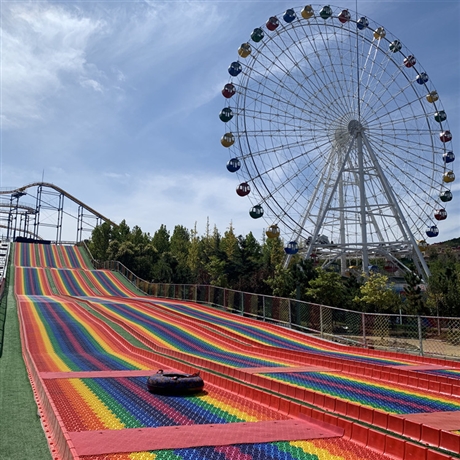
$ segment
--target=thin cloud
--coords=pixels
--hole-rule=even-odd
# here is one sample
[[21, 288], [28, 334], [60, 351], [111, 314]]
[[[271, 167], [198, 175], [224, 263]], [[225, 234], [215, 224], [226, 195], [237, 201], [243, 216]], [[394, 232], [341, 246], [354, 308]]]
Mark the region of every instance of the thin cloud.
[[87, 73], [85, 49], [92, 36], [103, 27], [102, 22], [78, 15], [59, 6], [46, 4], [4, 4], [3, 9], [3, 19], [2, 80], [3, 100], [2, 115], [4, 119], [3, 128], [19, 127], [31, 120], [43, 120], [50, 109], [48, 105], [49, 98], [58, 95], [71, 81], [77, 81]]
[[80, 81], [80, 85], [85, 88], [89, 88], [94, 90], [95, 91], [99, 92], [103, 92], [103, 87], [100, 83], [95, 80], [86, 78], [81, 76]]
[[[147, 232], [153, 233], [162, 224], [166, 225], [169, 230], [173, 230], [176, 225], [183, 225], [191, 230], [197, 222], [197, 229], [201, 234], [205, 231], [207, 219], [222, 232], [228, 227], [231, 220], [237, 232], [243, 234], [253, 231], [257, 238], [261, 235], [263, 225], [251, 219], [248, 213], [250, 206], [249, 201], [238, 197], [235, 192], [235, 184], [233, 178], [213, 177], [203, 174], [172, 174], [147, 174], [140, 178], [132, 178], [130, 187], [119, 195], [115, 189], [111, 193], [111, 203], [106, 203], [105, 213], [119, 223], [124, 218], [130, 226], [137, 225]], [[240, 206], [241, 202], [246, 202], [246, 210]], [[238, 206], [239, 211], [235, 211]]]

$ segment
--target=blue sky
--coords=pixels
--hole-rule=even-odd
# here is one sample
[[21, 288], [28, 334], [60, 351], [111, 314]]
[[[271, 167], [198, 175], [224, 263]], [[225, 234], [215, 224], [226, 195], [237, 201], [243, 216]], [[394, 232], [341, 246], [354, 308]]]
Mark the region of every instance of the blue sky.
[[[237, 234], [252, 232], [259, 239], [267, 223], [248, 217], [249, 201], [236, 195], [237, 178], [225, 169], [229, 154], [219, 143], [224, 130], [217, 114], [225, 104], [220, 90], [228, 80], [227, 66], [237, 57], [238, 46], [248, 39], [253, 28], [264, 25], [267, 18], [300, 4], [265, 0], [258, 1], [147, 1], [1, 2], [1, 168], [0, 187], [17, 187], [42, 180], [56, 184], [115, 222], [125, 219], [130, 226], [138, 225], [146, 232], [152, 233], [163, 223], [171, 231], [177, 223], [192, 229], [196, 222], [199, 234], [205, 233], [207, 219], [223, 233], [232, 222]], [[411, 50], [428, 74], [441, 98], [453, 136], [453, 150], [460, 158], [460, 1], [382, 1], [358, 1], [358, 13], [382, 25]], [[439, 224], [441, 241], [460, 236], [460, 173], [457, 169], [457, 181], [453, 183], [454, 200], [446, 206], [450, 217]], [[336, 12], [344, 8], [356, 9], [356, 1], [344, 1], [331, 4]]]

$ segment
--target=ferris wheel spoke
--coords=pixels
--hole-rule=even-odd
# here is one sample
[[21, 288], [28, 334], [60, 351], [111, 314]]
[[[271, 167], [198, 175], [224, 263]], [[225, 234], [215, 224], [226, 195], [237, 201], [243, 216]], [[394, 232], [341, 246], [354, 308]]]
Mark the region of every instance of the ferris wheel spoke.
[[[318, 148], [317, 146], [307, 149], [303, 149], [303, 147], [306, 147], [306, 143], [300, 142], [294, 144], [288, 145], [287, 147], [302, 147], [297, 154], [293, 156], [288, 158], [284, 161], [280, 163], [277, 163], [275, 167], [282, 169], [287, 166], [290, 161], [294, 164], [308, 156], [308, 161], [310, 164], [322, 160], [322, 152], [318, 152]], [[250, 158], [263, 157], [267, 157], [267, 155], [274, 154], [281, 150], [285, 150], [287, 145], [280, 145], [275, 147], [258, 150], [253, 150], [249, 153], [245, 155], [239, 157], [243, 159]], [[327, 144], [320, 144], [319, 147], [320, 149]], [[310, 156], [311, 153], [316, 153], [316, 156]]]
[[[429, 182], [429, 178], [415, 180], [411, 178], [406, 169], [401, 168], [400, 163], [394, 161], [394, 150], [384, 149], [377, 150], [382, 158], [382, 163], [386, 165], [387, 174], [389, 178], [394, 178], [394, 181], [400, 184], [400, 191], [395, 191], [403, 207], [409, 207], [418, 208], [419, 204], [411, 200], [408, 204], [407, 197], [418, 196], [420, 201], [426, 193], [424, 185]], [[416, 222], [411, 221], [411, 228]]]
[[[318, 178], [312, 192], [311, 197], [307, 203], [303, 207], [303, 211], [301, 215], [301, 219], [298, 223], [296, 230], [291, 234], [291, 239], [297, 242], [307, 221], [307, 220], [311, 220], [314, 215], [313, 210], [314, 205], [317, 200], [318, 194], [321, 194], [323, 190], [322, 184], [326, 183], [330, 183], [331, 178], [332, 174], [332, 165], [333, 165], [331, 156], [330, 156], [324, 166], [321, 172], [318, 176]], [[326, 194], [322, 193], [322, 199], [324, 200]], [[320, 209], [323, 208], [321, 204]], [[331, 150], [331, 155], [333, 152]]]
[[[288, 89], [289, 94], [293, 93], [292, 87], [283, 82], [285, 80], [294, 81], [297, 88], [298, 87], [302, 87], [302, 81], [295, 77], [293, 73], [282, 58], [286, 56], [291, 65], [295, 63], [294, 59], [287, 50], [280, 46], [280, 44], [274, 41], [274, 47], [275, 45], [281, 54], [282, 55], [276, 55], [271, 58], [268, 55], [264, 54], [264, 47], [259, 51], [262, 55], [265, 58], [269, 61], [271, 65], [269, 70], [265, 74], [256, 71], [260, 78], [265, 78], [270, 83], [278, 85], [278, 88]], [[320, 89], [320, 86], [313, 85], [313, 94]], [[309, 77], [302, 72], [299, 72], [303, 80]], [[277, 71], [278, 75], [280, 75], [284, 78], [279, 77], [277, 78], [273, 68]], [[295, 95], [301, 100], [302, 98], [300, 94]], [[305, 98], [303, 102], [309, 102]]]
[[[340, 102], [342, 99], [343, 94], [339, 85], [340, 79], [333, 78], [334, 68], [332, 64], [331, 51], [325, 48], [321, 50], [316, 40], [310, 40], [310, 35], [305, 33], [306, 40], [304, 40], [307, 45], [305, 45], [299, 36], [297, 27], [292, 31], [296, 34], [293, 41], [293, 46], [295, 46], [306, 59], [306, 63], [311, 73], [307, 77], [308, 83], [314, 82], [314, 86], [319, 92], [310, 95], [313, 99], [320, 98], [329, 98], [331, 108], [334, 108], [334, 112], [344, 114], [345, 110]], [[315, 61], [320, 56], [326, 54], [330, 57], [327, 65], [323, 62], [321, 67], [312, 65], [312, 60]], [[322, 37], [322, 24], [314, 24], [318, 31], [318, 35]], [[307, 46], [311, 49], [310, 54], [305, 51]]]
[[[398, 162], [393, 161], [393, 157], [391, 155], [391, 151], [380, 151], [384, 160], [384, 162], [388, 164], [389, 176], [398, 181], [400, 187], [399, 191], [395, 191], [400, 201], [406, 208], [419, 209], [419, 213], [423, 213], [428, 220], [432, 220], [431, 219], [420, 203], [425, 199], [424, 205], [433, 199], [427, 195], [426, 186], [431, 180], [431, 178], [426, 176], [418, 176], [416, 180], [408, 176], [407, 171], [401, 168]], [[401, 180], [401, 178], [407, 178], [405, 181]], [[415, 225], [415, 221], [413, 221], [411, 225]]]
[[[332, 72], [325, 71], [326, 67], [323, 62], [323, 71], [321, 74], [316, 70], [313, 74], [314, 76], [319, 78], [319, 83], [322, 88], [328, 87], [330, 100], [334, 100], [338, 109], [343, 116], [349, 111], [349, 107], [342, 102], [338, 102], [344, 100], [344, 92], [342, 87], [339, 92], [337, 87], [337, 83], [344, 79], [338, 76], [336, 70], [336, 66], [333, 65], [334, 61], [331, 53], [335, 48], [324, 46], [324, 50], [323, 53], [328, 55], [329, 60], [329, 64], [328, 68], [330, 68]], [[302, 42], [301, 38], [297, 33], [298, 28], [294, 28], [294, 33], [296, 33], [296, 40], [294, 40], [294, 44], [301, 53], [305, 54], [302, 48]], [[316, 43], [309, 42], [316, 56], [321, 53]], [[325, 40], [320, 27], [318, 35], [322, 38], [323, 45], [325, 45]], [[306, 33], [307, 39], [309, 37]]]
[[407, 221], [403, 216], [400, 210], [396, 196], [395, 196], [386, 176], [384, 175], [379, 162], [375, 154], [375, 153], [367, 139], [363, 134], [363, 141], [366, 147], [367, 151], [371, 155], [372, 162], [377, 172], [382, 183], [382, 186], [386, 196], [395, 212], [395, 220], [399, 228], [401, 233], [406, 240], [411, 233]]
[[[372, 64], [369, 69], [363, 69], [363, 71], [366, 70], [366, 82], [364, 85], [365, 91], [362, 97], [365, 101], [368, 92], [368, 88], [374, 87], [376, 81], [382, 83], [382, 78], [385, 74], [385, 67], [382, 66], [386, 62], [382, 62], [377, 63], [376, 57], [379, 52], [381, 52], [380, 47], [380, 40], [375, 40], [373, 48], [369, 50], [372, 57], [371, 57], [370, 61]], [[362, 78], [364, 75], [362, 73]]]
[[[291, 116], [289, 109], [293, 109], [299, 112], [299, 102], [303, 102], [302, 109], [302, 113], [306, 116], [317, 116], [318, 111], [322, 109], [322, 105], [314, 98], [310, 100], [303, 99], [299, 96], [296, 95], [297, 99], [295, 104], [284, 97], [285, 93], [280, 91], [279, 89], [266, 86], [263, 86], [263, 89], [267, 89], [267, 92], [263, 92], [252, 88], [245, 93], [245, 98], [250, 100], [245, 106], [244, 110], [248, 111], [250, 107], [262, 101], [264, 105], [274, 109], [278, 113], [283, 113]], [[328, 114], [325, 115], [330, 118], [333, 116]], [[292, 97], [292, 92], [288, 94]], [[280, 107], [280, 103], [285, 108]]]
[[[307, 119], [310, 117], [317, 117], [318, 110], [320, 110], [319, 106], [315, 106], [314, 104], [307, 105], [301, 110], [292, 104], [286, 104], [286, 107], [276, 107], [267, 103], [262, 107], [252, 107], [252, 103], [247, 109], [235, 111], [236, 115], [244, 115], [255, 118], [260, 122], [276, 122], [279, 120], [289, 120], [289, 125], [299, 127], [299, 117]], [[258, 99], [254, 99], [251, 94], [248, 98], [257, 103]], [[331, 119], [330, 116], [325, 116], [326, 120]], [[316, 124], [320, 124], [319, 120]], [[270, 109], [277, 109], [270, 111]]]
[[[410, 87], [410, 83], [396, 93], [395, 88], [391, 88], [391, 85], [395, 83], [397, 76], [400, 71], [398, 70], [394, 75], [388, 76], [384, 81], [382, 75], [378, 90], [369, 84], [364, 87], [361, 96], [361, 100], [363, 108], [363, 117], [365, 120], [369, 120], [368, 115], [369, 111], [377, 116], [381, 113], [382, 110], [386, 110], [387, 104], [392, 100], [397, 100], [398, 96]], [[374, 78], [377, 76], [367, 73], [367, 78]], [[391, 96], [388, 101], [383, 100], [383, 97]]]
[[[302, 80], [294, 76], [294, 72], [288, 72], [288, 78], [294, 82], [297, 89], [300, 89], [295, 94], [296, 98], [298, 101], [304, 102], [305, 106], [303, 107], [315, 106], [318, 96], [325, 88], [326, 84], [323, 80], [319, 79], [319, 75], [317, 71], [311, 75], [307, 75], [306, 73], [299, 70], [299, 74]], [[308, 80], [310, 89], [306, 95], [309, 99], [302, 98], [301, 91], [305, 93], [305, 87], [304, 80]], [[277, 58], [272, 65], [275, 66], [279, 69], [283, 69], [277, 63], [283, 60]], [[277, 45], [282, 52], [284, 50], [278, 43]], [[291, 54], [289, 57], [292, 63], [293, 58]], [[269, 81], [273, 79], [271, 77], [267, 77]], [[317, 109], [321, 109], [321, 105], [318, 105]], [[282, 89], [285, 85], [284, 83], [281, 85]]]
[[[382, 122], [382, 117], [373, 119], [369, 119], [368, 125], [380, 130], [389, 132], [398, 130], [402, 131], [402, 128], [395, 128], [395, 126], [402, 126], [406, 124], [407, 120], [398, 112], [395, 117], [385, 117]], [[411, 124], [414, 128], [415, 122], [419, 121], [426, 122], [426, 115], [418, 114], [414, 114], [411, 118]], [[422, 130], [421, 128], [416, 128], [417, 132], [423, 132], [430, 135], [432, 131], [426, 127]], [[415, 137], [415, 135], [412, 136]]]
[[[300, 176], [302, 176], [306, 169], [311, 168], [311, 164], [309, 162], [299, 169], [287, 169], [287, 167], [290, 163], [297, 164], [292, 160], [288, 160], [280, 165], [272, 166], [271, 168], [263, 170], [258, 172], [258, 174], [252, 177], [252, 181], [257, 181], [257, 179], [263, 178], [266, 176], [270, 177], [278, 171], [282, 171], [282, 174], [277, 177], [284, 177], [283, 181], [278, 186], [274, 186], [273, 189], [268, 189], [268, 195], [261, 197], [264, 202], [266, 200], [266, 196], [276, 194], [279, 190], [286, 189], [287, 184], [292, 184], [294, 179]], [[307, 186], [311, 184], [309, 184], [309, 180], [302, 182]], [[290, 174], [286, 174], [286, 171], [292, 171]], [[315, 163], [315, 159], [312, 159], [311, 163]], [[310, 176], [311, 180], [317, 176]]]
[[[401, 143], [389, 143], [386, 145], [380, 145], [379, 140], [369, 136], [370, 140], [374, 145], [378, 146], [376, 150], [382, 153], [386, 158], [389, 163], [397, 162], [401, 165], [402, 171], [409, 172], [415, 170], [419, 171], [420, 175], [425, 170], [431, 173], [436, 170], [436, 166], [433, 166], [432, 159], [428, 158], [426, 154], [431, 152], [430, 150], [426, 150], [424, 145], [419, 145], [416, 143], [409, 143], [405, 144]], [[400, 161], [401, 158], [407, 158], [409, 161]], [[391, 172], [391, 168], [387, 168], [390, 172]], [[427, 177], [430, 177], [427, 173]]]
[[[382, 107], [386, 108], [385, 115], [387, 117], [396, 114], [400, 115], [401, 114], [416, 107], [419, 109], [422, 97], [417, 97], [417, 99], [407, 100], [407, 94], [403, 92], [411, 88], [411, 85], [407, 85], [405, 88], [401, 88], [399, 92], [392, 95], [392, 97], [385, 101], [380, 98], [380, 96], [374, 96], [380, 104], [376, 106], [368, 105], [366, 107], [372, 107], [372, 111], [373, 117], [368, 116], [369, 124], [379, 119], [382, 115]], [[419, 117], [428, 116], [424, 111], [422, 116], [417, 109], [417, 113]], [[406, 96], [405, 99], [397, 98], [402, 95]]]
[[[308, 189], [312, 182], [318, 178], [319, 176], [318, 183], [320, 183], [324, 180], [325, 174], [324, 170], [330, 170], [332, 163], [329, 158], [327, 162], [322, 162], [322, 168], [317, 170], [317, 172], [314, 176], [310, 176], [312, 180], [311, 179], [311, 183], [305, 181], [302, 186], [295, 193], [291, 194], [291, 199], [286, 202], [285, 208], [289, 210], [298, 202], [300, 198], [304, 196], [305, 189]], [[286, 188], [288, 184], [291, 184], [293, 180], [303, 172], [302, 170], [293, 172], [291, 176], [285, 178], [284, 182], [274, 189], [268, 191], [268, 195], [261, 197], [263, 202], [266, 202], [270, 197], [274, 195], [278, 192]], [[310, 165], [306, 165], [303, 169], [305, 170]], [[315, 199], [311, 198], [310, 202], [313, 203]], [[316, 196], [315, 192], [312, 196]]]

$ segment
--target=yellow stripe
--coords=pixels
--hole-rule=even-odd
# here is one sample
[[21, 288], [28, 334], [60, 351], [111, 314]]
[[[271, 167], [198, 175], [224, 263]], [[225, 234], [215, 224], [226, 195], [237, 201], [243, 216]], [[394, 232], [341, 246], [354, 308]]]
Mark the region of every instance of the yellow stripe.
[[[294, 446], [302, 449], [305, 453], [317, 455], [319, 460], [344, 460], [347, 458], [341, 455], [336, 455], [329, 450], [319, 447], [315, 446], [315, 444], [311, 442], [307, 441], [295, 441], [290, 443], [290, 444]], [[354, 460], [359, 460], [360, 456], [356, 456]]]
[[[240, 419], [250, 422], [255, 422], [260, 421], [260, 418], [254, 416], [242, 410], [239, 410], [235, 407], [230, 406], [215, 398], [206, 395], [199, 398], [203, 401], [229, 414], [237, 417]], [[225, 407], [221, 406], [225, 405]]]
[[157, 455], [153, 453], [147, 452], [134, 452], [136, 453], [131, 453], [129, 456], [130, 459], [135, 460], [153, 460], [157, 458]]
[[94, 415], [98, 417], [98, 418], [105, 427], [109, 429], [122, 429], [126, 427], [111, 410], [79, 379], [69, 379], [69, 382], [91, 409]]

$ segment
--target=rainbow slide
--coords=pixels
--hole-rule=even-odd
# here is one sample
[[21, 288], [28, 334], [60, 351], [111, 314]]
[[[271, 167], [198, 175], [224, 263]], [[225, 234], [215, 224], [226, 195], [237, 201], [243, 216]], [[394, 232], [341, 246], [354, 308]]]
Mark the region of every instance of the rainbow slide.
[[[181, 459], [378, 460], [387, 458], [437, 460], [454, 458], [460, 450], [460, 365], [401, 355], [347, 348], [310, 338], [300, 333], [237, 316], [202, 305], [144, 296], [116, 273], [91, 268], [78, 247], [16, 243], [14, 248], [15, 286], [24, 356], [53, 458], [94, 460], [137, 459]], [[146, 378], [161, 368], [185, 372], [200, 371], [206, 383], [203, 393], [182, 397], [155, 396], [146, 390]]]

